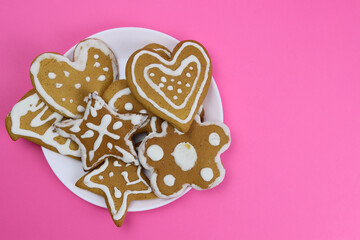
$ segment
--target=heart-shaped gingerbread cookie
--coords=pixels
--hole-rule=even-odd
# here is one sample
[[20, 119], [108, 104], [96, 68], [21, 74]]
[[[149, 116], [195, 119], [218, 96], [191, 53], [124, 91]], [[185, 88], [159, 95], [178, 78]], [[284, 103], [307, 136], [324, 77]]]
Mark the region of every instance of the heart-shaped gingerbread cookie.
[[118, 67], [116, 57], [109, 47], [103, 41], [96, 39], [87, 39], [80, 42], [74, 49], [73, 61], [57, 53], [45, 53], [38, 56], [32, 63], [30, 70], [32, 82], [34, 87], [42, 99], [55, 111], [69, 118], [80, 118], [85, 110], [86, 104], [83, 99], [92, 92], [97, 92], [100, 96], [112, 82], [117, 79], [118, 73]]
[[130, 58], [127, 63], [126, 70], [126, 75], [129, 86], [135, 97], [151, 112], [169, 122], [181, 131], [185, 132], [189, 129], [192, 122], [207, 93], [211, 81], [212, 73], [211, 60], [205, 48], [200, 44], [194, 41], [183, 41], [176, 45], [172, 53], [170, 58], [165, 58], [156, 51], [147, 49], [141, 49], [135, 52]]

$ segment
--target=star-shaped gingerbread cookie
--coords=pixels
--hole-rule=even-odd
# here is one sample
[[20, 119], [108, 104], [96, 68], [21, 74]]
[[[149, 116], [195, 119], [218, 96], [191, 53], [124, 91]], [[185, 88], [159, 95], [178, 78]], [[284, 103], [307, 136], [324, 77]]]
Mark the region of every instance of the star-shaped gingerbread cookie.
[[156, 197], [149, 185], [146, 177], [141, 171], [141, 167], [128, 164], [111, 157], [105, 159], [103, 164], [99, 167], [93, 170], [77, 181], [76, 186], [100, 195], [104, 196], [109, 211], [115, 224], [120, 227], [124, 220], [128, 208], [131, 201], [136, 200], [152, 199]]
[[84, 170], [91, 170], [103, 162], [106, 157], [112, 156], [127, 163], [139, 164], [135, 150], [131, 139], [136, 130], [140, 127], [147, 118], [147, 115], [137, 114], [118, 114], [107, 105], [102, 98], [95, 93], [91, 93], [86, 99], [87, 105], [83, 118], [74, 120], [68, 120], [55, 124], [56, 129], [59, 134], [64, 137], [70, 138], [78, 144], [80, 148], [82, 161]]

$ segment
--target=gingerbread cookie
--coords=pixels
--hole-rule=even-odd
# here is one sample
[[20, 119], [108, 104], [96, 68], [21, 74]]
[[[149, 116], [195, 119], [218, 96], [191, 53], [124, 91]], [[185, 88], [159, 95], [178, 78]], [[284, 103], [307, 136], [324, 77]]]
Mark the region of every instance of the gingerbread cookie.
[[106, 158], [104, 162], [101, 166], [87, 174], [77, 181], [76, 186], [81, 188], [103, 196], [105, 198], [107, 207], [115, 224], [119, 227], [122, 225], [128, 208], [131, 201], [136, 200], [152, 199], [156, 197], [149, 186], [146, 176], [141, 171], [141, 167], [125, 163], [114, 158]]
[[147, 119], [147, 115], [135, 114], [118, 114], [107, 105], [102, 98], [95, 93], [91, 93], [87, 99], [86, 97], [87, 106], [83, 118], [74, 120], [68, 120], [55, 124], [56, 129], [59, 134], [64, 137], [70, 138], [78, 144], [80, 148], [82, 161], [84, 170], [91, 170], [103, 162], [106, 157], [112, 156], [127, 163], [133, 163], [138, 166], [137, 156], [131, 139], [135, 132], [143, 123]]
[[80, 157], [80, 151], [78, 145], [70, 139], [64, 138], [54, 131], [53, 124], [62, 120], [63, 116], [55, 112], [47, 106], [45, 102], [42, 101], [34, 89], [32, 89], [21, 98], [19, 102], [15, 104], [13, 108], [6, 118], [6, 128], [10, 136], [14, 141], [20, 138], [24, 138], [49, 149], [64, 155], [79, 159]]
[[163, 133], [151, 133], [142, 142], [138, 150], [138, 154], [141, 165], [151, 173], [150, 177], [151, 185], [155, 194], [159, 197], [164, 198], [170, 198], [178, 196], [183, 193], [188, 185], [198, 190], [213, 188], [222, 182], [225, 174], [225, 170], [220, 159], [220, 154], [224, 152], [230, 145], [230, 133], [228, 128], [222, 123], [208, 122], [201, 123], [197, 115], [188, 132], [183, 133], [174, 128], [166, 122], [162, 123]]
[[34, 87], [42, 99], [55, 111], [69, 118], [81, 118], [85, 108], [84, 98], [90, 93], [96, 91], [101, 95], [104, 91], [113, 81], [117, 79], [118, 73], [118, 68], [116, 58], [114, 54], [111, 50], [103, 41], [96, 39], [87, 39], [80, 42], [74, 49], [73, 61], [57, 53], [46, 53], [39, 55], [33, 62], [30, 69], [32, 82]]
[[126, 68], [126, 74], [128, 83], [132, 93], [140, 103], [141, 103], [151, 112], [157, 116], [169, 122], [181, 131], [185, 132], [189, 129], [192, 122], [207, 93], [211, 81], [212, 73], [211, 61], [205, 48], [195, 41], [183, 41], [178, 44], [173, 51], [170, 58], [165, 58], [155, 51], [144, 49], [139, 50], [132, 54], [127, 63]]

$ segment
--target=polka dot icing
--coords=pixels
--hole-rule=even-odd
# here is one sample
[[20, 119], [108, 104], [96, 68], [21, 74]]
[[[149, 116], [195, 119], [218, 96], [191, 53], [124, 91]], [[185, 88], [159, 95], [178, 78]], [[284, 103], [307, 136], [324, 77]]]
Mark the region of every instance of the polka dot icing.
[[193, 168], [197, 160], [197, 154], [195, 148], [188, 142], [182, 142], [178, 144], [177, 145], [174, 150], [171, 154], [173, 156], [176, 163], [183, 171], [187, 171]]
[[200, 174], [203, 180], [207, 182], [211, 181], [213, 179], [214, 175], [213, 170], [210, 168], [202, 168], [200, 172]]
[[183, 83], [180, 81], [178, 81], [177, 84], [180, 85]]
[[90, 77], [88, 76], [84, 79], [88, 82], [90, 81]]
[[177, 90], [177, 91], [179, 94], [183, 92], [182, 91], [179, 87]]
[[108, 149], [112, 150], [111, 149], [113, 148], [113, 144], [109, 142], [107, 144]]
[[78, 89], [82, 86], [80, 85], [82, 84], [78, 83], [76, 85], [75, 83], [75, 88]]
[[186, 73], [187, 78], [188, 77], [191, 77], [191, 74], [190, 73]]
[[174, 97], [173, 95], [173, 99], [176, 100], [179, 98], [175, 95]]
[[98, 59], [99, 57], [98, 53], [97, 55], [96, 53], [94, 56], [94, 59]]
[[218, 146], [220, 143], [220, 136], [216, 133], [214, 132], [210, 134], [209, 137], [209, 143], [213, 146]]
[[165, 184], [165, 185], [170, 186], [170, 187], [174, 185], [175, 181], [175, 177], [173, 175], [169, 174], [165, 176], [163, 180]]
[[165, 77], [162, 76], [160, 80], [165, 83], [167, 81]]
[[68, 77], [69, 77], [70, 73], [67, 71], [63, 71], [65, 76]]
[[113, 126], [113, 130], [116, 130], [122, 127], [123, 123], [122, 125], [122, 122], [118, 121], [116, 122], [115, 122]]
[[154, 73], [150, 73], [150, 76], [153, 77], [156, 75]]
[[[77, 107], [77, 111], [80, 112], [84, 112], [85, 110], [85, 108], [83, 106], [79, 105]], [[64, 100], [65, 100], [65, 99], [64, 98]]]
[[164, 152], [162, 148], [158, 145], [152, 145], [149, 147], [148, 148], [146, 152], [149, 158], [153, 160], [154, 161], [158, 161], [162, 159], [164, 155]]
[[114, 194], [115, 198], [121, 198], [122, 194], [120, 190], [118, 190], [115, 186], [114, 188]]
[[188, 83], [187, 82], [185, 86], [187, 87], [190, 87], [190, 84]]
[[99, 62], [95, 62], [94, 67], [100, 67], [100, 63]]
[[113, 171], [112, 173], [111, 171], [109, 174], [109, 177], [113, 177], [114, 175]]
[[105, 178], [102, 176], [100, 174], [98, 178], [101, 180], [103, 180]]
[[60, 88], [64, 85], [63, 84], [59, 83], [56, 83], [56, 88]]
[[127, 103], [126, 103], [124, 107], [126, 109], [124, 110], [131, 111], [133, 108], [133, 104], [129, 102]]
[[56, 74], [52, 72], [49, 72], [48, 75], [49, 79], [55, 79], [56, 78]]
[[161, 83], [159, 85], [160, 89], [162, 87], [164, 87], [164, 85], [165, 84]]
[[174, 90], [173, 89], [173, 85], [172, 87], [171, 85], [166, 88], [170, 91]]
[[105, 75], [100, 75], [97, 80], [102, 81], [104, 81], [106, 79]]

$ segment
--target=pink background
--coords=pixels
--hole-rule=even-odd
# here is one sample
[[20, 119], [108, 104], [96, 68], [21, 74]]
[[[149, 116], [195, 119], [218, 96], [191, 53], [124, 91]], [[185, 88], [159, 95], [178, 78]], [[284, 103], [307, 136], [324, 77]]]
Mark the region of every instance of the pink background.
[[[92, 1], [2, 1], [0, 3], [0, 57], [1, 88], [0, 117], [2, 121], [0, 128], [0, 184], [0, 239], [102, 239], [158, 239], [360, 239], [360, 1], [264, 1], [258, 0], [206, 1], [183, 0], [176, 4], [169, 1]], [[65, 52], [83, 38], [106, 29], [127, 26], [145, 27], [163, 32], [181, 40], [194, 39], [205, 45], [213, 59], [213, 70], [223, 101], [225, 122], [232, 131], [232, 147], [221, 156], [227, 172], [224, 182], [215, 189], [201, 192], [193, 191], [171, 204], [155, 210], [129, 214], [122, 228], [116, 228], [106, 210], [87, 203], [70, 192], [54, 175], [38, 146], [25, 140], [12, 141], [5, 132], [4, 122], [5, 116], [24, 93], [31, 88], [28, 68], [33, 58], [45, 51]]]

